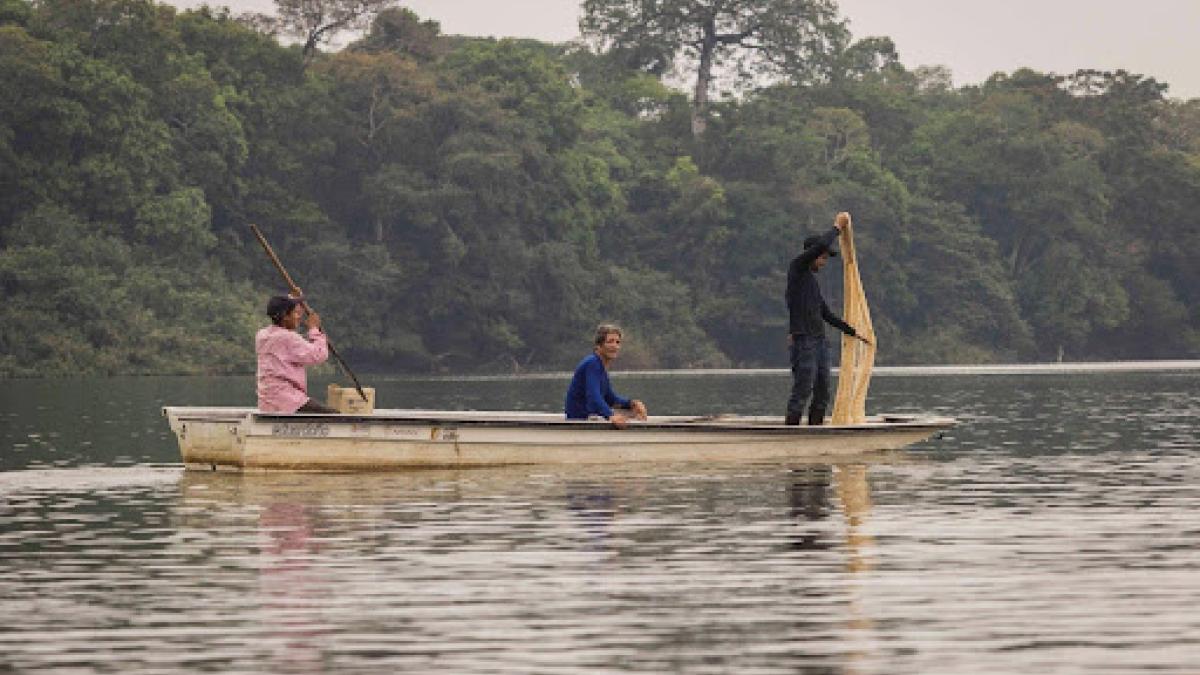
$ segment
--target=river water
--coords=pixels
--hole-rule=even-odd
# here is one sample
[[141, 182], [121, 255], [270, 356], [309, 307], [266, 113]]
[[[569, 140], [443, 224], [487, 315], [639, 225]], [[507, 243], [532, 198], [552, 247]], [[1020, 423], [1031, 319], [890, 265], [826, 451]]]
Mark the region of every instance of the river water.
[[[161, 405], [249, 405], [251, 378], [134, 378], [0, 382], [0, 672], [338, 672], [559, 673], [587, 672], [838, 673], [1200, 673], [1200, 370], [1158, 371], [876, 376], [868, 411], [939, 413], [958, 417], [962, 424], [940, 439], [844, 464], [667, 464], [345, 475], [300, 474], [240, 475], [184, 472]], [[614, 375], [617, 390], [646, 399], [653, 413], [779, 413], [789, 382], [782, 373]], [[562, 377], [465, 379], [369, 378], [383, 407], [557, 410], [565, 383]]]

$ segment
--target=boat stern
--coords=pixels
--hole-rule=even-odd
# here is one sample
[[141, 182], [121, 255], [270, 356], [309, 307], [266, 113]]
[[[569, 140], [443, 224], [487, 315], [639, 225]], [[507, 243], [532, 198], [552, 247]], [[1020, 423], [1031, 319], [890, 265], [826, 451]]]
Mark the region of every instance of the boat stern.
[[164, 407], [162, 411], [178, 441], [183, 462], [187, 468], [213, 470], [224, 468], [237, 469], [243, 467], [245, 427], [252, 411], [248, 409], [214, 408]]

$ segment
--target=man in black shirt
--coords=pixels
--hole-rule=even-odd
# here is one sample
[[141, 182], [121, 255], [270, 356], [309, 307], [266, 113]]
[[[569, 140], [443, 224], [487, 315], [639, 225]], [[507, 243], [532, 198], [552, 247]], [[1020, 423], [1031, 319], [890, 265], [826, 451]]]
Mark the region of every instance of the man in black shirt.
[[832, 313], [824, 301], [815, 275], [827, 264], [829, 258], [838, 254], [833, 245], [842, 228], [842, 222], [838, 220], [828, 233], [808, 237], [804, 242], [804, 251], [791, 261], [788, 272], [786, 297], [789, 313], [789, 352], [793, 384], [787, 406], [785, 424], [798, 426], [808, 403], [808, 425], [819, 425], [823, 423], [830, 396], [830, 357], [824, 333], [824, 324], [829, 323], [848, 335], [857, 336], [854, 328]]

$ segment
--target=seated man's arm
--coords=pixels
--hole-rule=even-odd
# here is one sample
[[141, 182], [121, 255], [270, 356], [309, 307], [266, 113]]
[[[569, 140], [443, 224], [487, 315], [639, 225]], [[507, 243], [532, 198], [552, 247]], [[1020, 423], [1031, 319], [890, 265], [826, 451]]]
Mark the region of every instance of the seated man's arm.
[[328, 356], [328, 345], [326, 336], [318, 329], [310, 329], [308, 334], [310, 339], [306, 339], [298, 334], [293, 332], [287, 343], [288, 357], [289, 362], [305, 366], [318, 364], [324, 362]]
[[613, 406], [628, 409], [633, 413], [633, 416], [640, 420], [646, 420], [648, 415], [646, 407], [642, 401], [634, 399], [628, 399], [620, 396], [613, 391], [610, 383], [607, 394], [607, 401]]
[[631, 408], [631, 400], [617, 395], [611, 386], [609, 381], [604, 397], [606, 402], [613, 407], [626, 408]]

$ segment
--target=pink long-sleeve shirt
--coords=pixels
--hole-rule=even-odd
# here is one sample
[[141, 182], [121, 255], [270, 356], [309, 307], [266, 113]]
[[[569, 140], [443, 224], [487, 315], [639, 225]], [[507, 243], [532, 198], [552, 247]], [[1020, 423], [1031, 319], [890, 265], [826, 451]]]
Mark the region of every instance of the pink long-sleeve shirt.
[[318, 329], [309, 329], [307, 340], [297, 332], [272, 324], [258, 331], [255, 340], [257, 359], [257, 386], [258, 408], [264, 412], [293, 413], [308, 401], [305, 367], [323, 362], [329, 356], [326, 336]]

